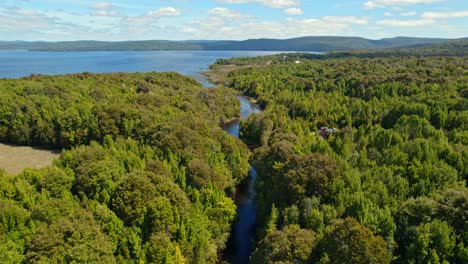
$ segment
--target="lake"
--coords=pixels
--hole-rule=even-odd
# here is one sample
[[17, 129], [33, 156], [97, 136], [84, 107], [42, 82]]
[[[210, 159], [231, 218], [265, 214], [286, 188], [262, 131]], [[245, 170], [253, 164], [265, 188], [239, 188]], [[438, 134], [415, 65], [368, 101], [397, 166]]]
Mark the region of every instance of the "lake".
[[31, 74], [45, 74], [49, 75], [64, 74], [86, 72], [103, 73], [118, 72], [149, 72], [153, 71], [162, 72], [172, 71], [191, 76], [207, 86], [210, 85], [201, 73], [207, 70], [209, 65], [213, 64], [218, 59], [223, 59], [235, 57], [256, 56], [276, 54], [280, 52], [254, 51], [122, 51], [76, 52], [45, 52], [23, 51], [0, 51], [0, 78], [15, 78], [27, 76]]

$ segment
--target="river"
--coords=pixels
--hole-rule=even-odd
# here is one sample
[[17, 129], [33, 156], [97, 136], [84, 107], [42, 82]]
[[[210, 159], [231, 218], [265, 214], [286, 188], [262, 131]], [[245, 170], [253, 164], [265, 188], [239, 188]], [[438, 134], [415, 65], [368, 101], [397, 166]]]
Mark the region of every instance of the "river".
[[[249, 258], [252, 251], [252, 243], [254, 239], [256, 219], [257, 214], [255, 197], [256, 195], [254, 187], [257, 174], [254, 167], [252, 167], [249, 172], [249, 176], [246, 182], [245, 182], [239, 186], [236, 197], [237, 211], [238, 218], [233, 228], [233, 232], [229, 242], [230, 248], [228, 247], [227, 257], [231, 260], [232, 264], [245, 264], [249, 263]], [[255, 104], [251, 103], [249, 99], [241, 96], [238, 96], [241, 106], [241, 110], [240, 115], [241, 119], [247, 119], [251, 114], [261, 112], [260, 108]], [[239, 138], [240, 132], [240, 121], [236, 121], [224, 127], [224, 130], [233, 136]]]

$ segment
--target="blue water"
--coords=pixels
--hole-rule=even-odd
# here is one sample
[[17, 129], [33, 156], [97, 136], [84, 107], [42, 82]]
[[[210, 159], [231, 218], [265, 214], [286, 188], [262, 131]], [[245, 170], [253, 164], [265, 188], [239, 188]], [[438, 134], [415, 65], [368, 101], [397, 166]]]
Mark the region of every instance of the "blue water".
[[213, 64], [217, 59], [248, 56], [256, 56], [276, 54], [279, 52], [251, 51], [142, 51], [122, 51], [100, 52], [45, 52], [23, 51], [0, 51], [0, 78], [14, 78], [27, 76], [31, 74], [45, 74], [49, 75], [64, 74], [86, 72], [103, 73], [116, 72], [149, 72], [153, 71], [162, 72], [172, 71], [191, 76], [208, 86], [210, 85], [201, 73], [207, 70], [209, 65]]
[[[247, 264], [250, 262], [249, 258], [252, 251], [252, 241], [254, 240], [255, 228], [257, 214], [256, 199], [255, 201], [256, 193], [254, 187], [257, 174], [255, 168], [251, 167], [247, 184], [247, 188], [238, 190], [236, 202], [237, 206], [237, 213], [238, 219], [234, 226], [232, 236], [234, 248], [232, 250], [233, 255], [231, 260], [233, 264]], [[239, 95], [238, 99], [241, 106], [240, 119], [247, 119], [252, 114], [261, 112], [261, 109], [255, 104], [251, 103], [249, 99]], [[239, 138], [240, 134], [240, 122], [236, 121], [223, 128], [224, 130], [233, 136]]]

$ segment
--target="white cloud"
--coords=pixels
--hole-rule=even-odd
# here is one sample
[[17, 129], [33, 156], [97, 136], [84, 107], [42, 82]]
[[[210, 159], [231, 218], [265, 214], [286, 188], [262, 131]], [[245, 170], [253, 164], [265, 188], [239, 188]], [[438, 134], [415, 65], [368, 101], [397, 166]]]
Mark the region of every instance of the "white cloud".
[[91, 5], [91, 9], [93, 10], [92, 15], [97, 16], [107, 16], [114, 17], [121, 16], [121, 15], [118, 11], [114, 10], [116, 9], [116, 7], [113, 3], [109, 2], [98, 2]]
[[128, 16], [124, 18], [121, 22], [121, 28], [124, 34], [128, 38], [141, 38], [149, 34], [156, 29], [155, 24], [159, 19], [166, 17], [175, 17], [180, 15], [180, 11], [176, 8], [172, 7], [163, 7], [158, 9], [150, 11], [143, 15], [139, 16]]
[[148, 16], [155, 18], [166, 17], [180, 16], [180, 11], [176, 8], [172, 7], [163, 7], [158, 9], [150, 11], [145, 15]]
[[421, 4], [428, 4], [441, 1], [445, 1], [443, 0], [372, 0], [364, 3], [364, 7], [367, 9], [384, 8], [399, 6], [407, 6]]
[[69, 13], [62, 11], [39, 11], [24, 9], [0, 9], [0, 35], [5, 36], [4, 39], [14, 40], [18, 39], [31, 40], [66, 40], [89, 39], [110, 39], [115, 37], [114, 32], [116, 18], [104, 17], [94, 17], [89, 14], [83, 14]]
[[301, 0], [217, 0], [217, 2], [222, 3], [234, 4], [251, 3], [258, 3], [271, 8], [282, 8], [295, 7], [300, 5]]
[[226, 8], [220, 7], [215, 7], [217, 8], [210, 9], [208, 12], [210, 15], [219, 16], [227, 18], [236, 18], [249, 17], [237, 11]]
[[114, 9], [115, 5], [107, 2], [102, 2], [94, 4], [90, 7], [92, 12], [79, 13], [69, 12], [63, 10], [45, 11], [39, 11], [24, 9], [8, 9], [0, 8], [0, 35], [5, 36], [8, 32], [13, 33], [3, 39], [55, 40], [66, 40], [89, 39], [102, 40], [143, 39], [154, 38], [158, 33], [170, 31], [170, 26], [164, 26], [161, 20], [165, 18], [175, 17], [181, 14], [177, 8], [171, 7], [164, 7], [144, 13], [144, 14], [133, 16], [117, 13]]
[[[348, 36], [359, 35], [365, 37], [390, 37], [395, 35], [457, 37], [466, 35], [466, 23], [450, 24], [447, 19], [468, 17], [468, 10], [459, 9], [451, 13], [441, 8], [440, 12], [410, 12], [409, 8], [405, 10], [396, 8], [419, 3], [435, 2], [437, 0], [365, 0], [374, 4], [375, 8], [383, 7], [392, 9], [383, 10], [385, 16], [376, 21], [364, 16], [341, 16], [307, 17], [301, 8], [299, 0], [276, 1], [256, 0], [216, 0], [225, 3], [254, 3], [273, 8], [278, 8], [277, 12], [283, 12], [290, 18], [265, 18], [256, 13], [248, 14], [231, 9], [226, 5], [206, 10], [203, 15], [175, 18], [183, 15], [180, 10], [174, 7], [165, 7], [149, 11], [148, 6], [127, 6], [114, 0], [100, 0], [104, 2], [80, 1], [86, 9], [80, 12], [71, 12], [74, 9], [34, 10], [0, 6], [0, 34], [4, 39], [49, 40], [68, 40], [85, 39], [108, 40], [173, 39], [235, 39], [258, 38], [288, 38], [301, 36], [338, 35]], [[305, 15], [298, 17], [292, 17], [296, 15]]]
[[424, 12], [422, 15], [423, 18], [428, 19], [450, 18], [455, 18], [468, 17], [468, 11], [456, 11], [454, 12]]
[[284, 12], [285, 14], [293, 16], [294, 15], [302, 15], [303, 13], [302, 9], [298, 8], [288, 8], [284, 10]]
[[368, 24], [368, 20], [366, 18], [351, 16], [338, 17], [336, 16], [325, 16], [327, 17], [323, 17], [323, 20], [328, 22], [343, 23], [347, 23], [361, 25], [366, 25]]
[[413, 12], [408, 12], [400, 13], [401, 16], [416, 16], [417, 14], [417, 12], [411, 11]]
[[92, 6], [91, 7], [95, 9], [101, 10], [102, 9], [106, 10], [114, 8], [114, 4], [110, 2], [99, 2], [92, 4]]
[[435, 20], [431, 19], [422, 19], [408, 20], [388, 19], [383, 19], [385, 20], [380, 20], [375, 23], [378, 25], [389, 26], [408, 27], [415, 27], [428, 25], [436, 23], [435, 22]]
[[367, 19], [359, 17], [336, 17], [306, 18], [302, 19], [294, 18], [289, 18], [277, 21], [260, 21], [255, 17], [247, 17], [245, 14], [243, 18], [236, 18], [232, 19], [227, 17], [212, 14], [205, 18], [191, 21], [184, 25], [182, 30], [187, 38], [208, 39], [234, 39], [257, 38], [289, 38], [302, 36], [339, 35], [349, 36], [358, 34], [353, 30], [353, 25], [363, 25], [367, 24]]
[[7, 30], [12, 30], [12, 31], [16, 29], [21, 30], [43, 30], [55, 27], [57, 21], [44, 15], [44, 14], [34, 10], [22, 9], [16, 9], [18, 10], [13, 10], [7, 13], [0, 13], [0, 29]]

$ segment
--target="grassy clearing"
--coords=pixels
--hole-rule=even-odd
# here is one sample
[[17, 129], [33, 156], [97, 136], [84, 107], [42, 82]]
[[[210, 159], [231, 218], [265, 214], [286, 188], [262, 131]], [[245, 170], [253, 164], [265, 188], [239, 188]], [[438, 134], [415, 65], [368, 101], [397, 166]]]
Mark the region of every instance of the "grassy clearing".
[[246, 66], [228, 65], [212, 65], [209, 71], [204, 72], [203, 74], [208, 77], [208, 80], [213, 83], [218, 84], [224, 84], [230, 80], [228, 77], [229, 73], [243, 68], [252, 68], [257, 67], [259, 66], [251, 65]]
[[51, 165], [53, 160], [59, 157], [59, 152], [55, 151], [40, 149], [29, 147], [18, 146], [2, 144], [0, 142], [0, 169], [4, 170], [9, 174], [17, 174], [21, 172], [27, 168], [43, 168]]

